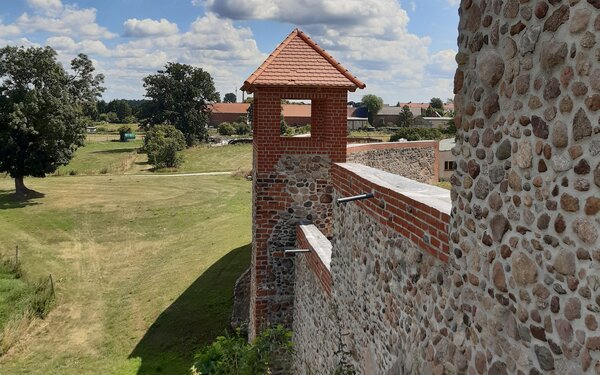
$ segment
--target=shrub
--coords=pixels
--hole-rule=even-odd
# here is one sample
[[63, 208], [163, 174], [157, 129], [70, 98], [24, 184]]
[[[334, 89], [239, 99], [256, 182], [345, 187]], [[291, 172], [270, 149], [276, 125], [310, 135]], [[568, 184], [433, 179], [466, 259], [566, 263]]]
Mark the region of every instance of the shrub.
[[123, 125], [118, 128], [118, 130], [120, 137], [120, 141], [123, 142], [125, 141], [125, 134], [127, 133], [131, 133], [132, 131], [131, 127]]
[[182, 157], [177, 153], [184, 149], [186, 145], [183, 133], [171, 125], [154, 125], [147, 133], [144, 139], [143, 151], [148, 155], [148, 161], [157, 168], [174, 168], [179, 166], [182, 161]]
[[438, 140], [444, 138], [444, 134], [439, 129], [435, 128], [428, 128], [424, 129], [420, 128], [400, 128], [390, 137], [390, 141], [393, 142], [397, 141], [403, 138], [409, 141], [426, 140]]
[[223, 123], [221, 123], [218, 127], [218, 131], [220, 135], [224, 135], [228, 136], [233, 135], [236, 133], [236, 129], [232, 124], [225, 122]]
[[293, 345], [291, 341], [292, 333], [279, 325], [277, 327], [264, 330], [253, 343], [249, 344], [239, 328], [235, 333], [217, 337], [213, 343], [201, 349], [195, 358], [195, 362], [192, 368], [192, 373], [207, 375], [242, 375], [265, 374], [270, 373], [271, 369], [281, 369], [289, 367], [293, 350]]
[[241, 122], [237, 122], [239, 123], [235, 123], [235, 133], [238, 135], [245, 135], [250, 133], [251, 129], [249, 125], [245, 123]]

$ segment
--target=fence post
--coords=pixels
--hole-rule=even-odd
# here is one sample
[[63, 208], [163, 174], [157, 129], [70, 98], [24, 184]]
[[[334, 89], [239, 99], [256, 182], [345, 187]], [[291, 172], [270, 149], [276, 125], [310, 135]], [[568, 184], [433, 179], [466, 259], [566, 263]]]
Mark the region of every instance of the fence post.
[[51, 287], [51, 292], [54, 299], [55, 297], [55, 292], [53, 280], [52, 275], [53, 274], [49, 274], [50, 285]]

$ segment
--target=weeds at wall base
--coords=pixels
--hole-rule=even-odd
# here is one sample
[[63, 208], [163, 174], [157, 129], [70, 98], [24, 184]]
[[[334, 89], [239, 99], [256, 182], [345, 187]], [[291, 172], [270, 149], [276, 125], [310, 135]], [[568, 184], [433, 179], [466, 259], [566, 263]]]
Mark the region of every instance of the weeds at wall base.
[[44, 319], [50, 311], [53, 305], [55, 298], [54, 286], [51, 275], [47, 278], [40, 279], [36, 282], [31, 283], [25, 280], [24, 274], [18, 256], [12, 257], [0, 256], [0, 274], [16, 279], [21, 279], [26, 284], [21, 292], [14, 295], [7, 299], [7, 303], [14, 305], [15, 309], [12, 315], [0, 329], [0, 356], [6, 354], [11, 347], [13, 347], [36, 319]]

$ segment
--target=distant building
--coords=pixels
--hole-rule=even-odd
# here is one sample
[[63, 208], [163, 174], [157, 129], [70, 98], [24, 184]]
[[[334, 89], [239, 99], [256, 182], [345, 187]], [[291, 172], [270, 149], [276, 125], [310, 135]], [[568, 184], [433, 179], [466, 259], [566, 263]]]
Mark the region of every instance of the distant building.
[[442, 139], [444, 140], [439, 141], [439, 174], [440, 180], [448, 181], [454, 172], [456, 168], [455, 156], [451, 153], [455, 145], [455, 138]]
[[370, 125], [368, 121], [368, 118], [358, 117], [348, 117], [347, 120], [347, 129], [350, 130], [357, 130], [370, 127]]
[[449, 122], [454, 118], [451, 117], [424, 117], [420, 116], [415, 118], [412, 127], [421, 128], [439, 128], [439, 129], [447, 127]]
[[224, 122], [234, 122], [241, 116], [246, 116], [250, 103], [215, 103], [211, 105], [211, 111], [209, 123], [209, 126], [216, 127]]
[[[408, 106], [413, 116], [413, 127], [422, 128], [441, 128], [445, 127], [451, 118], [447, 117], [425, 117], [426, 111], [429, 107], [429, 103], [400, 103], [396, 106], [384, 105], [383, 107], [374, 118], [374, 126], [385, 126], [388, 124], [398, 125], [400, 118], [400, 114], [403, 110], [403, 106]], [[453, 111], [454, 107], [452, 103], [444, 104], [444, 111]]]
[[[215, 103], [211, 105], [211, 112], [209, 126], [216, 127], [224, 122], [234, 122], [238, 120], [240, 116], [247, 116], [249, 107], [251, 103]], [[283, 104], [282, 107], [284, 117], [287, 124], [291, 126], [303, 126], [311, 123], [311, 105], [301, 104]]]

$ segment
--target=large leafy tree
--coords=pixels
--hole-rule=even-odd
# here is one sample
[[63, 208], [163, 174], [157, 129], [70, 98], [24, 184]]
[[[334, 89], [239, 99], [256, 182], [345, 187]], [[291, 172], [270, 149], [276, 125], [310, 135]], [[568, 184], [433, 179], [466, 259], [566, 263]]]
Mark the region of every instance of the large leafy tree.
[[226, 93], [223, 99], [223, 102], [226, 103], [236, 103], [237, 101], [237, 96], [233, 93]]
[[95, 75], [93, 65], [86, 55], [81, 54], [71, 62], [72, 73], [67, 73], [63, 67], [56, 59], [56, 52], [50, 47], [38, 48], [10, 47], [0, 48], [0, 172], [8, 173], [14, 179], [17, 195], [25, 197], [34, 193], [24, 185], [24, 176], [44, 177], [47, 173], [52, 173], [61, 165], [66, 165], [71, 159], [76, 149], [83, 144], [85, 137], [85, 121], [84, 110], [93, 105], [104, 89], [101, 87], [103, 75]]
[[143, 122], [145, 126], [152, 126], [158, 124], [169, 124], [174, 126], [184, 134], [188, 147], [207, 139], [207, 127], [209, 111], [209, 104], [219, 100], [219, 95], [214, 86], [213, 80], [209, 73], [200, 68], [178, 63], [168, 63], [164, 70], [159, 70], [158, 74], [150, 75], [144, 78], [144, 86], [146, 90], [146, 96], [152, 100], [145, 109], [145, 118]]
[[439, 109], [443, 110], [443, 102], [440, 98], [436, 97], [432, 97], [430, 101], [430, 106], [435, 109]]
[[383, 106], [383, 100], [382, 98], [372, 94], [368, 94], [363, 97], [361, 102], [362, 106], [366, 107], [368, 111], [368, 120], [371, 125], [373, 125], [373, 119], [381, 109]]

